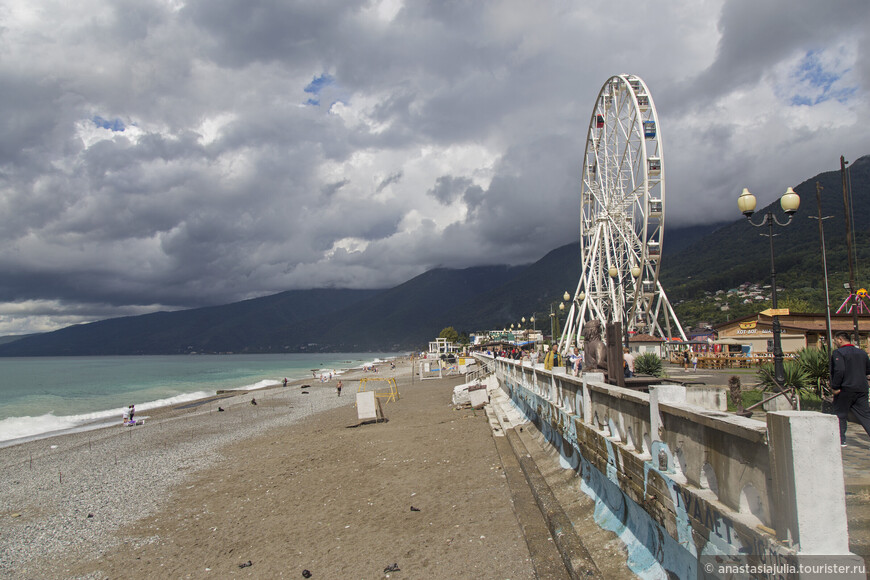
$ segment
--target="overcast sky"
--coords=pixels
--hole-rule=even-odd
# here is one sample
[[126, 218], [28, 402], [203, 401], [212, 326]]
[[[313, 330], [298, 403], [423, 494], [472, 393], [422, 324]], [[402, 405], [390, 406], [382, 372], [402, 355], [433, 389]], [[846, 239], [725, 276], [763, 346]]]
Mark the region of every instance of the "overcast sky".
[[535, 261], [552, 249], [579, 239], [579, 186], [586, 131], [599, 89], [610, 76], [626, 72], [643, 77], [655, 100], [663, 143], [668, 227], [740, 218], [735, 199], [748, 186], [764, 205], [819, 171], [838, 169], [840, 154], [851, 160], [869, 153], [870, 13], [866, 0], [587, 1], [257, 0], [0, 0], [0, 335], [42, 331], [106, 317], [224, 303], [294, 289], [318, 287], [388, 288], [436, 266], [458, 267]]

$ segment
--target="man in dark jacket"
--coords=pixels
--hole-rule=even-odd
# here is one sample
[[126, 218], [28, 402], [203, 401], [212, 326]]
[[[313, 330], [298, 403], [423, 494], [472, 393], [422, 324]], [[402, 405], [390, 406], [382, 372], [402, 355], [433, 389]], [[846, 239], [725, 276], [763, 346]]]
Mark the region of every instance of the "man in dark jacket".
[[833, 409], [839, 420], [841, 445], [846, 447], [846, 433], [848, 411], [853, 413], [870, 437], [870, 404], [868, 404], [868, 384], [867, 375], [870, 375], [870, 358], [865, 351], [851, 344], [848, 334], [844, 332], [837, 332], [833, 340], [838, 347], [833, 353], [831, 359], [831, 386], [834, 396]]

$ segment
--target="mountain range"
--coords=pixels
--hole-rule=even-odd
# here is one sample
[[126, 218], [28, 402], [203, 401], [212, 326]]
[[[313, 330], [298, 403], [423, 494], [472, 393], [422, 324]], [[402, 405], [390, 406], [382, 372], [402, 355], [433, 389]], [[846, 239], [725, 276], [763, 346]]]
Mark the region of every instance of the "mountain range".
[[[111, 319], [68, 327], [54, 332], [0, 339], [0, 356], [128, 355], [151, 354], [405, 351], [422, 349], [448, 325], [461, 332], [503, 327], [534, 315], [536, 327], [549, 326], [549, 309], [560, 302], [565, 291], [573, 293], [580, 275], [579, 242], [552, 250], [535, 263], [523, 266], [488, 266], [460, 269], [436, 268], [395, 287], [381, 290], [327, 289], [294, 290], [226, 305]], [[757, 235], [764, 232], [742, 220], [666, 230], [661, 278], [672, 303], [687, 303], [707, 292], [729, 288], [747, 281], [769, 281], [770, 263], [768, 240]], [[795, 187], [803, 205], [790, 226], [775, 231], [777, 285], [801, 290], [812, 306], [818, 303], [822, 274], [817, 221], [807, 218], [816, 215], [816, 181], [823, 187], [821, 210], [826, 219], [827, 256], [832, 286], [848, 278], [843, 222], [844, 211], [840, 171], [822, 173]], [[868, 279], [870, 262], [870, 155], [854, 161], [850, 170], [859, 279]], [[774, 206], [759, 209], [755, 221]]]

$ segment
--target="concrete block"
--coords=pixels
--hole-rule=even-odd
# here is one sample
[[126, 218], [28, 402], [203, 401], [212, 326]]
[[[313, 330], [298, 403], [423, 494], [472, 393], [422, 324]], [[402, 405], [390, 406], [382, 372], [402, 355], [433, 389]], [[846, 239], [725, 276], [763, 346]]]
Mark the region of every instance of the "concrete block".
[[650, 419], [651, 436], [653, 440], [662, 441], [661, 437], [662, 421], [659, 409], [659, 403], [685, 404], [687, 401], [687, 387], [680, 385], [664, 384], [662, 385], [653, 385], [649, 386]]
[[727, 403], [728, 391], [727, 387], [713, 386], [692, 386], [687, 388], [686, 397], [686, 403], [711, 410], [727, 411]]
[[578, 411], [582, 411], [582, 419], [585, 424], [591, 424], [593, 420], [592, 408], [590, 392], [588, 382], [598, 382], [603, 383], [605, 375], [599, 372], [581, 372], [582, 388], [582, 409], [578, 409]]
[[468, 394], [472, 408], [480, 408], [484, 406], [489, 403], [489, 397], [487, 389], [479, 389], [477, 390], [472, 390], [468, 391]]
[[356, 393], [356, 403], [358, 415], [358, 419], [361, 421], [372, 420], [377, 420], [378, 418], [374, 391], [366, 391]]
[[[786, 411], [794, 410], [794, 408], [787, 398], [783, 395], [770, 400], [763, 404], [762, 407], [765, 412]], [[772, 395], [774, 393], [769, 393], [765, 392], [764, 396], [767, 397]]]
[[771, 488], [774, 502], [774, 525], [781, 540], [794, 546], [802, 554], [832, 555], [849, 554], [847, 520], [843, 469], [839, 441], [838, 421], [835, 416], [815, 412], [779, 411], [767, 414], [770, 461], [773, 480]]

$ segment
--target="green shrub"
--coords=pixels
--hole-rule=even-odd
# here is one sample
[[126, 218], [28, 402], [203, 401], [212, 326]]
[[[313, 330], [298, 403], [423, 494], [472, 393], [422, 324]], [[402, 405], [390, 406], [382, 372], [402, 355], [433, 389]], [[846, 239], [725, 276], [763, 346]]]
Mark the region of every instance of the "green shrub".
[[659, 356], [654, 353], [645, 353], [635, 357], [634, 364], [635, 373], [650, 375], [657, 377], [662, 377], [664, 373], [664, 368], [662, 360]]
[[830, 356], [826, 347], [822, 348], [805, 347], [797, 352], [795, 358], [798, 363], [807, 375], [807, 379], [808, 387], [811, 387], [816, 396], [821, 397], [826, 391], [830, 373], [829, 364]]
[[[799, 391], [807, 388], [810, 384], [807, 374], [798, 361], [794, 360], [788, 360], [783, 362], [783, 366], [785, 381], [783, 387], [788, 387], [793, 386]], [[774, 379], [774, 363], [762, 364], [756, 373], [765, 391], [773, 390], [777, 385]]]

